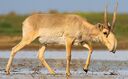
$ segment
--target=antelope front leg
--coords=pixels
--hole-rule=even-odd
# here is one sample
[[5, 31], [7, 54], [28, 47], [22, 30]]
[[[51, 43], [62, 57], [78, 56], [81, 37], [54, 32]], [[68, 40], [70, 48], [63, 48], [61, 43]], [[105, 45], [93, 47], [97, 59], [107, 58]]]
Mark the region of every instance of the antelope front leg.
[[90, 62], [92, 51], [92, 46], [91, 48], [88, 44], [84, 44], [83, 47], [85, 47], [89, 50], [88, 55], [85, 66], [84, 67], [83, 69], [87, 74], [88, 70], [88, 69]]
[[66, 38], [66, 58], [67, 62], [66, 69], [66, 75], [70, 75], [70, 67], [71, 55], [71, 51], [73, 40], [72, 38]]

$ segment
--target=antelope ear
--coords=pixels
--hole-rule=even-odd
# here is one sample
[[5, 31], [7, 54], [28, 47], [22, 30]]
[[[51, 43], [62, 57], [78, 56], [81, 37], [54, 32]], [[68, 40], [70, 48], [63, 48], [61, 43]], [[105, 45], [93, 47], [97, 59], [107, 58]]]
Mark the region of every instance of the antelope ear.
[[103, 24], [99, 23], [97, 23], [96, 26], [101, 32], [103, 29]]

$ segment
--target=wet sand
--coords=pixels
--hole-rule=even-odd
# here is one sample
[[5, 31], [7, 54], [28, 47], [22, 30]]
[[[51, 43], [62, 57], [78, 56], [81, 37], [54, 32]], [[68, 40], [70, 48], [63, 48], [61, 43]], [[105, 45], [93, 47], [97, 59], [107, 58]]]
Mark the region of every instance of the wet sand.
[[86, 74], [83, 70], [83, 68], [85, 61], [84, 59], [73, 59], [71, 62], [71, 74], [73, 74], [69, 77], [66, 77], [65, 72], [66, 60], [64, 59], [46, 59], [46, 60], [51, 67], [52, 68], [55, 70], [56, 74], [57, 75], [51, 75], [45, 67], [40, 64], [39, 60], [31, 58], [23, 59], [25, 58], [15, 58], [12, 65], [11, 69], [11, 73], [10, 75], [6, 75], [5, 72], [5, 67], [8, 59], [6, 58], [0, 58], [0, 79], [128, 79], [128, 62], [126, 61], [119, 61], [111, 60], [113, 61], [99, 60], [91, 60], [91, 63], [89, 68], [89, 72]]

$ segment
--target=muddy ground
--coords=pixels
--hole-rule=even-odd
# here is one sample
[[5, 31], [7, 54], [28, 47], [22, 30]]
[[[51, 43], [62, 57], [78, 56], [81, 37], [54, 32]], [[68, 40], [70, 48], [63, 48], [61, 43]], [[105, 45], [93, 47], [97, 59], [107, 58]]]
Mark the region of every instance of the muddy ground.
[[48, 59], [46, 60], [51, 67], [55, 70], [56, 74], [57, 75], [53, 75], [49, 74], [49, 73], [45, 67], [40, 64], [39, 60], [35, 59], [17, 59], [15, 58], [12, 65], [11, 69], [11, 73], [10, 75], [6, 75], [5, 72], [5, 67], [7, 63], [7, 58], [0, 58], [0, 79], [128, 79], [128, 62], [126, 61], [114, 61], [96, 60], [92, 60], [90, 65], [89, 70], [87, 74], [83, 71], [83, 67], [85, 62], [85, 60], [81, 59], [82, 60], [77, 59], [73, 59], [71, 63], [71, 74], [73, 74], [69, 77], [66, 77], [65, 72], [66, 60], [64, 59]]

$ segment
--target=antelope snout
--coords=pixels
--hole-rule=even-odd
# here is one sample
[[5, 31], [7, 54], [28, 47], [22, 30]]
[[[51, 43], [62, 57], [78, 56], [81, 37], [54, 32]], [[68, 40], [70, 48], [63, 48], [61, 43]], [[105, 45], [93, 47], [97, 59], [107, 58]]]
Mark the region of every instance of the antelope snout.
[[117, 41], [118, 40], [114, 39], [114, 44], [113, 49], [109, 52], [115, 53], [117, 48]]

